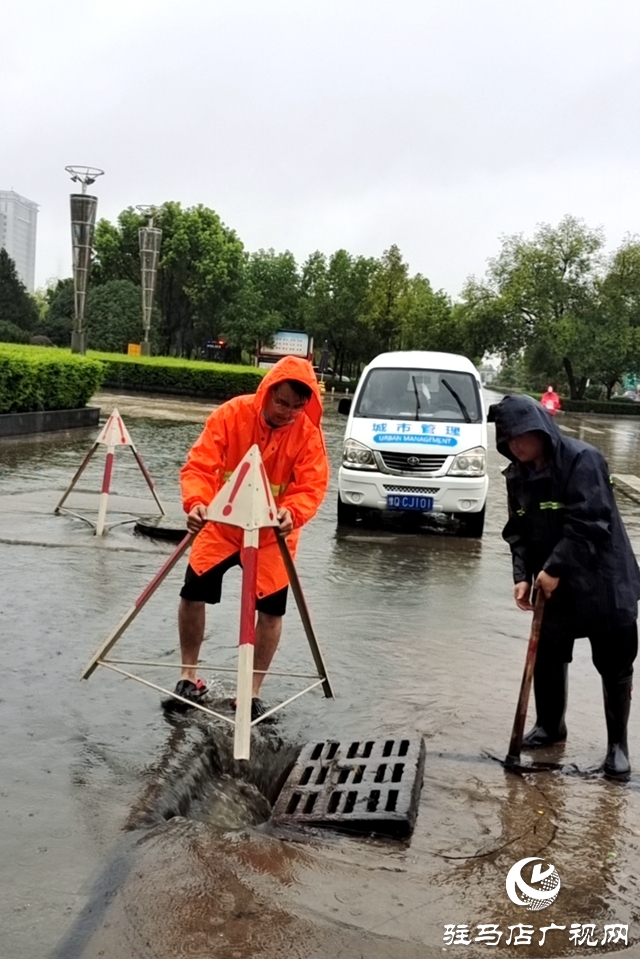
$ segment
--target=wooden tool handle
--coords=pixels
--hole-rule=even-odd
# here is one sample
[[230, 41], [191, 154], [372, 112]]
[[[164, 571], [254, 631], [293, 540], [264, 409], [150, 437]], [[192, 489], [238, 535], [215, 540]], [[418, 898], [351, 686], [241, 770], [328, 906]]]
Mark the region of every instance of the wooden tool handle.
[[535, 604], [524, 670], [508, 752], [505, 763], [512, 764], [519, 761], [521, 750], [527, 711], [536, 659], [545, 602], [545, 598], [543, 590], [538, 588]]

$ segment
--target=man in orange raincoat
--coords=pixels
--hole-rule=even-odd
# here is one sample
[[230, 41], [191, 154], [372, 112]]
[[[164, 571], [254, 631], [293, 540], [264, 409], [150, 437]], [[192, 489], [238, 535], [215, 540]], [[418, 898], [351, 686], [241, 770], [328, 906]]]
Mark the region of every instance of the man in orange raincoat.
[[[292, 356], [282, 358], [265, 376], [254, 395], [236, 396], [213, 411], [181, 470], [182, 497], [189, 531], [198, 534], [193, 544], [179, 608], [179, 633], [183, 668], [175, 693], [195, 703], [207, 694], [206, 684], [195, 673], [205, 628], [205, 603], [220, 603], [223, 575], [229, 569], [241, 563], [243, 530], [237, 527], [206, 521], [206, 508], [252, 446], [258, 444], [278, 510], [279, 532], [287, 536], [290, 552], [294, 555], [301, 527], [314, 516], [324, 498], [330, 473], [321, 425], [322, 405], [315, 372], [308, 361]], [[258, 692], [279, 643], [287, 600], [288, 580], [273, 529], [264, 528], [259, 535], [256, 608], [257, 614], [252, 701], [252, 719], [265, 711]], [[190, 707], [172, 697], [163, 701], [165, 709], [182, 710]]]

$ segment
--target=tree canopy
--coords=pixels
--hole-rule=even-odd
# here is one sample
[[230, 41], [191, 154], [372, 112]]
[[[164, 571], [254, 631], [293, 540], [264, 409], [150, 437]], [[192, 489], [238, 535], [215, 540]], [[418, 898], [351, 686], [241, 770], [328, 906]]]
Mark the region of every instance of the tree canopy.
[[[579, 399], [593, 385], [609, 393], [623, 376], [640, 370], [640, 238], [631, 236], [612, 254], [605, 254], [604, 233], [569, 215], [556, 225], [540, 224], [530, 237], [518, 234], [501, 237], [499, 253], [490, 261], [484, 278], [469, 277], [457, 303], [420, 273], [413, 275], [398, 246], [392, 243], [379, 257], [357, 256], [342, 248], [330, 254], [316, 250], [300, 265], [290, 251], [260, 250], [249, 253], [234, 230], [226, 226], [216, 212], [202, 205], [185, 208], [175, 201], [158, 206], [154, 219], [162, 234], [152, 328], [153, 351], [183, 355], [202, 354], [209, 340], [224, 340], [235, 358], [252, 353], [257, 343], [266, 345], [277, 329], [304, 330], [314, 337], [317, 351], [327, 342], [332, 367], [339, 373], [356, 373], [374, 356], [386, 350], [409, 349], [463, 353], [478, 363], [487, 354], [499, 354], [504, 362], [504, 376], [517, 385], [542, 389], [550, 381]], [[129, 207], [112, 223], [103, 219], [97, 225], [87, 313], [90, 346], [124, 351], [128, 342], [142, 340], [139, 231], [148, 219]], [[47, 334], [56, 344], [68, 345], [73, 321], [73, 280], [60, 280], [36, 300], [23, 288], [5, 251], [0, 251], [0, 337], [21, 339], [34, 332]]]
[[12, 327], [30, 333], [37, 328], [39, 317], [37, 305], [18, 276], [14, 262], [4, 248], [0, 248], [0, 321], [4, 324], [8, 324]]
[[[178, 202], [166, 202], [156, 212], [153, 224], [163, 231], [156, 287], [156, 302], [160, 312], [161, 324], [158, 331], [159, 347], [167, 352], [188, 353], [200, 347], [207, 339], [217, 337], [222, 331], [227, 310], [240, 292], [246, 265], [243, 244], [233, 230], [226, 227], [214, 211], [201, 205], [185, 209]], [[92, 271], [92, 284], [100, 285], [111, 280], [126, 280], [140, 285], [139, 229], [147, 223], [146, 217], [129, 208], [119, 215], [117, 226], [103, 219], [97, 225], [94, 242], [96, 262]]]
[[[290, 251], [259, 250], [249, 254], [234, 231], [225, 226], [215, 212], [202, 206], [185, 209], [171, 201], [157, 208], [153, 223], [163, 231], [155, 298], [159, 313], [157, 335], [158, 349], [180, 353], [202, 350], [208, 340], [222, 338], [237, 355], [254, 350], [257, 342], [266, 344], [278, 329], [302, 329], [314, 336], [317, 347], [328, 342], [334, 369], [354, 372], [378, 352], [396, 348], [469, 350], [467, 315], [455, 311], [449, 298], [443, 292], [434, 292], [426, 277], [410, 277], [409, 268], [396, 244], [389, 247], [379, 259], [352, 255], [343, 248], [329, 255], [316, 251], [300, 266]], [[95, 261], [90, 278], [93, 288], [116, 280], [140, 284], [139, 229], [148, 221], [131, 208], [121, 212], [116, 224], [101, 219], [95, 231]]]
[[481, 335], [484, 351], [501, 353], [505, 357], [521, 353], [528, 376], [540, 384], [549, 379], [565, 381], [573, 398], [582, 398], [589, 382], [597, 382], [610, 394], [612, 387], [625, 373], [636, 369], [640, 363], [638, 328], [640, 317], [640, 247], [637, 240], [629, 239], [611, 258], [603, 255], [604, 237], [601, 230], [588, 228], [582, 220], [566, 215], [557, 226], [540, 225], [530, 240], [518, 235], [503, 237], [501, 252], [491, 261], [484, 282], [471, 277], [463, 292], [464, 309]]

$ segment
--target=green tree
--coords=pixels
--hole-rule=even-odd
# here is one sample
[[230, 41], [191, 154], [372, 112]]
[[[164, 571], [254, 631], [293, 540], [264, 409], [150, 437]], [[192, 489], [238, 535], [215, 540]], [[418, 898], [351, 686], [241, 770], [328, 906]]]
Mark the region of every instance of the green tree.
[[141, 281], [141, 271], [139, 251], [139, 229], [147, 224], [148, 218], [130, 207], [120, 213], [116, 225], [105, 219], [101, 219], [96, 226], [94, 237], [95, 258], [91, 269], [91, 285], [94, 286], [114, 280], [128, 280], [139, 285]]
[[487, 350], [495, 349], [506, 355], [524, 348], [526, 364], [531, 371], [549, 377], [564, 371], [572, 397], [581, 397], [594, 370], [593, 324], [598, 308], [598, 288], [602, 273], [601, 251], [605, 240], [601, 231], [589, 229], [580, 219], [566, 215], [557, 227], [542, 224], [529, 241], [518, 235], [503, 238], [501, 253], [489, 263], [486, 280], [483, 284], [472, 278], [463, 292], [465, 306], [477, 325], [488, 333]]
[[629, 237], [610, 259], [606, 274], [599, 286], [599, 305], [597, 315], [594, 319], [594, 343], [593, 348], [598, 368], [596, 374], [598, 380], [604, 387], [609, 398], [615, 384], [620, 381], [626, 373], [640, 371], [640, 240], [636, 237]]
[[368, 360], [377, 352], [371, 328], [364, 319], [373, 276], [377, 269], [377, 262], [370, 258], [352, 256], [346, 250], [340, 249], [328, 258], [318, 251], [309, 256], [302, 270], [303, 312], [305, 329], [313, 335], [317, 347], [327, 341], [332, 359], [333, 367], [341, 377], [346, 366], [351, 373], [353, 368]]
[[524, 358], [521, 352], [517, 352], [510, 355], [502, 364], [494, 382], [497, 387], [503, 387], [508, 389], [525, 390], [529, 387], [528, 377], [529, 375], [525, 365]]
[[40, 322], [39, 329], [52, 340], [55, 345], [66, 347], [70, 345], [74, 319], [74, 287], [72, 278], [66, 278], [61, 280], [57, 280], [55, 284], [49, 287], [46, 292], [47, 305], [46, 316]]
[[[214, 211], [201, 205], [184, 210], [179, 203], [168, 202], [159, 207], [154, 222], [163, 232], [156, 290], [156, 301], [161, 313], [161, 348], [182, 354], [200, 349], [208, 338], [217, 338], [224, 326], [227, 311], [241, 288], [245, 267], [243, 245], [233, 230], [226, 227]], [[130, 208], [121, 213], [116, 226], [100, 220], [95, 235], [96, 262], [91, 281], [100, 284], [117, 278], [140, 284], [140, 271], [138, 229], [148, 220]]]
[[[142, 343], [143, 337], [141, 287], [127, 280], [110, 280], [89, 290], [86, 315], [88, 345], [91, 349], [109, 352], [126, 352], [128, 343]], [[156, 353], [159, 313], [152, 317], [150, 332], [152, 351]]]
[[370, 328], [378, 347], [378, 352], [399, 349], [403, 327], [403, 317], [406, 310], [409, 285], [408, 265], [403, 261], [400, 249], [393, 244], [381, 257], [372, 278], [364, 313], [364, 320]]
[[38, 325], [39, 317], [37, 305], [18, 276], [14, 262], [3, 247], [0, 251], [0, 319], [3, 323], [12, 325], [28, 332], [33, 332]]
[[225, 311], [221, 329], [230, 346], [253, 352], [257, 342], [268, 343], [275, 332], [282, 329], [297, 330], [301, 325], [301, 279], [294, 255], [288, 251], [277, 253], [272, 249], [255, 252], [246, 256], [243, 277], [236, 297]]
[[465, 352], [466, 346], [463, 314], [454, 312], [450, 298], [442, 291], [434, 292], [429, 281], [419, 273], [408, 280], [407, 286], [400, 303], [400, 345], [402, 349], [440, 351], [458, 353]]

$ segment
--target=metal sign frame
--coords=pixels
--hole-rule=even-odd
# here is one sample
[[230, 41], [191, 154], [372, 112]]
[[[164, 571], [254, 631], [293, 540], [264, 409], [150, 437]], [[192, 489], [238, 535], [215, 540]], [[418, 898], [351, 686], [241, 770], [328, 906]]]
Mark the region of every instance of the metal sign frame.
[[[56, 516], [63, 508], [96, 528], [94, 530], [96, 536], [101, 536], [107, 527], [106, 518], [111, 479], [114, 462], [115, 449], [122, 446], [130, 448], [162, 516], [167, 514], [157, 493], [152, 479], [126, 428], [118, 409], [113, 409], [104, 426], [54, 510]], [[63, 505], [101, 444], [107, 447], [97, 520], [95, 524], [88, 518], [69, 509]], [[125, 522], [135, 522], [131, 519], [110, 525], [110, 527], [121, 525]]]
[[276, 536], [316, 669], [316, 674], [269, 671], [272, 675], [315, 680], [311, 684], [251, 721], [251, 678], [253, 674], [253, 649], [255, 625], [255, 579], [259, 528], [277, 526], [276, 509], [258, 446], [254, 444], [207, 509], [209, 519], [244, 529], [244, 553], [241, 621], [237, 667], [221, 667], [200, 663], [198, 669], [222, 672], [235, 672], [237, 676], [237, 699], [236, 718], [232, 719], [201, 704], [190, 701], [170, 690], [122, 668], [126, 666], [143, 667], [184, 668], [186, 664], [105, 658], [191, 545], [195, 536], [190, 533], [186, 535], [87, 664], [79, 679], [89, 679], [99, 665], [176, 699], [212, 717], [223, 721], [235, 727], [234, 759], [250, 759], [250, 729], [320, 685], [326, 698], [335, 698], [291, 554], [284, 537]]

